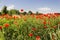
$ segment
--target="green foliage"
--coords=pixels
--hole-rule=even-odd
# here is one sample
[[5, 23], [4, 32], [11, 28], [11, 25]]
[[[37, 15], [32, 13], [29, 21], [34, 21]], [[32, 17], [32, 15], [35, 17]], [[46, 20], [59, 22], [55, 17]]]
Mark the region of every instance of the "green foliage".
[[[20, 15], [20, 14], [19, 10], [14, 9], [8, 10], [7, 11], [7, 6], [4, 6], [1, 11], [0, 14], [4, 14], [15, 15]], [[32, 11], [28, 11], [28, 13], [26, 12], [20, 13], [24, 15], [28, 14], [29, 15], [34, 13]], [[36, 12], [36, 14], [41, 14], [43, 13]]]
[[19, 15], [21, 13], [19, 11], [15, 9], [11, 9], [9, 12], [10, 15], [15, 15], [13, 14]]
[[20, 14], [27, 15], [27, 12], [24, 12]]
[[[14, 18], [11, 19], [7, 19], [8, 17], [6, 18], [5, 17], [0, 18], [0, 40], [36, 40], [36, 36], [39, 36], [41, 40], [60, 40], [60, 23], [59, 22], [60, 22], [60, 16], [57, 17], [55, 14], [56, 17], [51, 17], [47, 15], [48, 17], [42, 16], [41, 18], [40, 15], [36, 17], [36, 15], [25, 15], [25, 14], [28, 14], [26, 12], [23, 12], [22, 14], [23, 14], [21, 18], [18, 18], [18, 16], [16, 17], [14, 16]], [[14, 15], [14, 14], [17, 14], [18, 15], [21, 13], [17, 10], [16, 9], [12, 9], [10, 11], [7, 11], [7, 7], [5, 6], [2, 11], [2, 13], [6, 14], [7, 12], [9, 13], [9, 15]], [[9, 24], [9, 26], [7, 25], [6, 26], [8, 26], [6, 29], [5, 25], [3, 24], [8, 23]], [[32, 12], [30, 11], [28, 12], [29, 14], [32, 14]], [[32, 36], [29, 36], [30, 33], [32, 33]], [[46, 24], [44, 24], [44, 21], [46, 22]], [[48, 17], [50, 17], [49, 19]], [[42, 18], [42, 17], [44, 17]], [[51, 22], [49, 23], [49, 22]], [[0, 12], [1, 13], [1, 12]], [[38, 12], [37, 13], [38, 13]], [[24, 15], [24, 16], [23, 15]], [[15, 19], [16, 18], [16, 19]]]
[[[56, 39], [60, 40], [60, 24], [58, 25], [58, 22], [60, 22], [60, 17], [54, 18], [56, 19], [50, 18], [48, 21], [46, 17], [46, 22], [48, 23], [49, 21], [53, 24], [48, 25], [50, 24], [48, 24], [45, 25], [49, 28], [44, 28], [43, 20], [39, 19], [37, 19], [34, 17], [35, 18], [30, 17], [30, 14], [28, 18], [28, 15], [26, 18], [28, 19], [24, 20], [23, 18], [19, 19], [15, 19], [13, 18], [8, 20], [8, 19], [5, 18], [1, 19], [0, 17], [0, 24], [3, 28], [4, 29], [0, 30], [0, 39], [3, 40], [29, 40], [27, 39], [32, 40], [36, 40], [36, 36], [40, 36], [40, 39], [43, 40], [52, 40], [52, 35], [53, 35], [55, 40], [58, 40]], [[11, 25], [7, 28], [4, 27], [4, 24], [7, 23]], [[55, 26], [56, 25], [58, 27], [56, 28], [57, 29], [51, 28], [51, 26]], [[29, 33], [32, 33], [33, 35], [31, 38], [29, 35]], [[35, 28], [37, 30], [32, 30], [32, 28]], [[15, 22], [15, 23], [14, 24], [14, 22]], [[56, 24], [56, 23], [57, 23], [57, 24]]]
[[0, 30], [0, 40], [5, 40], [4, 35]]
[[28, 14], [33, 14], [32, 11], [28, 11]]
[[37, 15], [40, 13], [37, 11], [36, 14]]
[[0, 16], [2, 14], [0, 11]]
[[7, 12], [7, 6], [4, 6], [1, 12], [3, 13], [1, 14], [7, 14], [8, 10]]

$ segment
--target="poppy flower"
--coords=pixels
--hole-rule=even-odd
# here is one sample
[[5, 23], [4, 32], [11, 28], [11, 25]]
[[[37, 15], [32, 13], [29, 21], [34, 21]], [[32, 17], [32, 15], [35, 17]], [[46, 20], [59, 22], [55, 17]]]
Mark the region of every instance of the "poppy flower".
[[49, 16], [47, 15], [49, 14], [44, 14], [45, 17]]
[[4, 24], [7, 29], [9, 26], [9, 24], [7, 23], [5, 24]]
[[0, 26], [0, 31], [2, 28], [2, 26]]
[[19, 18], [17, 16], [13, 16], [14, 20], [15, 19]]
[[32, 37], [33, 35], [34, 34], [30, 33], [29, 36]]
[[51, 18], [50, 14], [49, 16], [48, 14], [48, 18]]
[[46, 21], [44, 21], [43, 24], [46, 25]]
[[58, 28], [56, 27], [58, 26], [53, 26], [54, 29]]
[[41, 40], [40, 36], [36, 36], [36, 40]]
[[43, 19], [43, 16], [38, 17], [41, 19]]
[[14, 15], [14, 20], [16, 18]]
[[40, 17], [36, 16], [36, 20], [37, 19]]
[[44, 26], [44, 28], [49, 28], [46, 26]]
[[35, 29], [37, 28], [32, 28], [33, 31], [37, 30]]
[[31, 14], [31, 17], [34, 18], [34, 14]]

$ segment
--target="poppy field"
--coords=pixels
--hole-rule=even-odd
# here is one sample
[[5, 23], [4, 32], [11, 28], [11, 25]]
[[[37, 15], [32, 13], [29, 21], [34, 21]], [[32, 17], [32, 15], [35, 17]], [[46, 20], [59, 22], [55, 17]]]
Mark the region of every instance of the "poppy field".
[[14, 15], [10, 16], [7, 14], [5, 15], [1, 15], [0, 18], [0, 40], [60, 40], [60, 15], [53, 14], [49, 14], [35, 15], [34, 14], [28, 15], [16, 15], [12, 16]]

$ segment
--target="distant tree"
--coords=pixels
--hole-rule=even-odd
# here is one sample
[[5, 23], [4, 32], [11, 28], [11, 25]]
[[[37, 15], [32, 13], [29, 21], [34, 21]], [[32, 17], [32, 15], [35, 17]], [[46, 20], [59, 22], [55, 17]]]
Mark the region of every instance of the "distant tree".
[[40, 13], [37, 11], [36, 14], [37, 15]]
[[17, 9], [17, 14], [20, 15], [19, 9], [18, 11]]
[[7, 6], [4, 6], [2, 10], [1, 9], [2, 14], [7, 14], [8, 10], [7, 11]]
[[24, 15], [25, 15], [28, 13], [26, 12], [21, 13]]
[[28, 11], [28, 14], [33, 14], [32, 11]]
[[10, 15], [15, 15], [13, 14], [19, 15], [20, 14], [19, 10], [13, 9], [12, 8], [9, 12]]
[[1, 11], [0, 14], [1, 16]]

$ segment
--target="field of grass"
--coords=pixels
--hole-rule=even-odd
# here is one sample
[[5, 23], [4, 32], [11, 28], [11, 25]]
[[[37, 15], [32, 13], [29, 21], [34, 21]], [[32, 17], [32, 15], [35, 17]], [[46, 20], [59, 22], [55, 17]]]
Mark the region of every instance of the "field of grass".
[[6, 15], [1, 15], [0, 18], [0, 40], [60, 40], [60, 15], [50, 14], [37, 15], [31, 14], [33, 15], [16, 15], [12, 16]]

